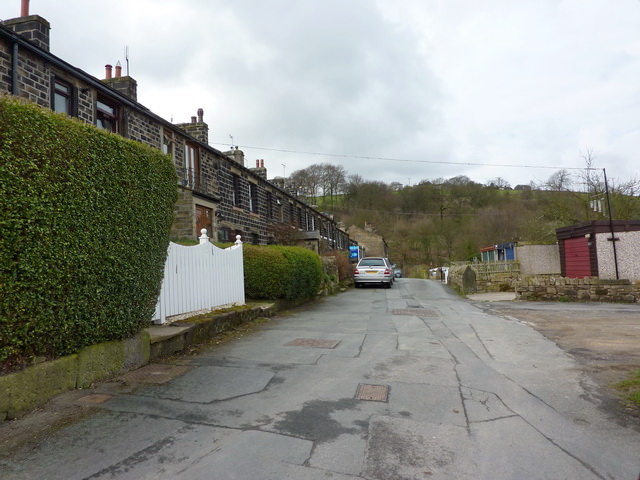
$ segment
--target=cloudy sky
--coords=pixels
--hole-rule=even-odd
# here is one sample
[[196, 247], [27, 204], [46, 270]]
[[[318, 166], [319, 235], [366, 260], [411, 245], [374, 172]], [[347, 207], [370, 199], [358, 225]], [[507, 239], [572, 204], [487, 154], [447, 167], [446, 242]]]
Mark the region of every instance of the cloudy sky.
[[[104, 78], [104, 64], [125, 63], [125, 45], [129, 50], [129, 72], [138, 81], [138, 100], [160, 116], [176, 123], [185, 122], [203, 107], [211, 145], [224, 151], [232, 141], [244, 151], [250, 167], [263, 158], [270, 177], [286, 175], [313, 163], [342, 164], [348, 172], [368, 179], [414, 184], [421, 180], [465, 175], [481, 183], [499, 176], [513, 184], [545, 181], [556, 169], [584, 167], [582, 155], [591, 149], [598, 168], [606, 168], [608, 176], [624, 181], [636, 178], [640, 168], [640, 0], [111, 0], [107, 3], [83, 0], [31, 0], [30, 10], [51, 22], [51, 53], [97, 77]], [[21, 0], [2, 0], [0, 19], [19, 17]]]

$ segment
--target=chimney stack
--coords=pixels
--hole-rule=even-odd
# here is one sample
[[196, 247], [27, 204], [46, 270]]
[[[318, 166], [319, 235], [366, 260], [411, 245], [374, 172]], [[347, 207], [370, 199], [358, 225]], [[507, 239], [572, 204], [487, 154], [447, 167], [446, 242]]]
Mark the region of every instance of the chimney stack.
[[117, 61], [115, 68], [115, 77], [113, 74], [113, 66], [110, 64], [105, 65], [105, 78], [103, 82], [110, 87], [131, 99], [137, 102], [137, 82], [129, 76], [122, 76], [122, 67], [120, 61]]
[[256, 159], [256, 167], [252, 169], [251, 170], [258, 176], [266, 180], [267, 178], [267, 171], [265, 167], [264, 166], [264, 160], [262, 159]]
[[203, 143], [208, 144], [208, 133], [209, 129], [207, 124], [203, 120], [203, 109], [199, 108], [197, 111], [197, 116], [192, 116], [190, 123], [177, 124], [177, 126], [184, 130], [193, 137]]
[[50, 48], [50, 25], [48, 21], [37, 15], [30, 15], [29, 10], [29, 0], [22, 0], [21, 7], [21, 16], [17, 18], [5, 20], [2, 24], [31, 43], [48, 52]]

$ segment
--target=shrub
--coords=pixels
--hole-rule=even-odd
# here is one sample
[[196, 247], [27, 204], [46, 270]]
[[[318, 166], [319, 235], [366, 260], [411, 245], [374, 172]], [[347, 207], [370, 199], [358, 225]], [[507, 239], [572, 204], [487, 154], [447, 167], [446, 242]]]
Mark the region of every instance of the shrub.
[[349, 259], [349, 254], [344, 252], [336, 251], [331, 251], [325, 255], [335, 257], [338, 269], [338, 280], [340, 283], [347, 282], [353, 282], [353, 274], [354, 268]]
[[245, 293], [247, 297], [257, 299], [269, 299], [273, 300], [281, 298], [290, 300], [311, 298], [318, 293], [322, 279], [322, 264], [317, 254], [310, 250], [300, 247], [271, 246], [264, 247], [245, 245], [243, 255], [244, 261]]
[[130, 336], [145, 326], [152, 316], [161, 282], [169, 235], [177, 193], [175, 168], [169, 159], [159, 151], [20, 101], [0, 97], [0, 264], [0, 363], [5, 368], [34, 356], [54, 357], [72, 353], [87, 345]]
[[317, 294], [321, 284], [323, 276], [322, 262], [316, 253], [306, 248], [292, 246], [288, 247], [282, 246], [271, 246], [270, 248], [282, 253], [287, 262], [289, 274], [284, 290], [284, 298], [290, 300], [311, 298]]
[[290, 274], [287, 262], [282, 252], [271, 248], [255, 246], [244, 244], [243, 249], [244, 279], [246, 296], [255, 299], [276, 299], [284, 297], [285, 285], [287, 278]]

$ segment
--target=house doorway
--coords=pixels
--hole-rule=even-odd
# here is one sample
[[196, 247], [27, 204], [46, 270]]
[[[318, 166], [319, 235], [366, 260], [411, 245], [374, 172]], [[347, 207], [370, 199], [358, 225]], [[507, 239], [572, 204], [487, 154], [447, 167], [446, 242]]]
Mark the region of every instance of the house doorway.
[[200, 205], [196, 205], [196, 237], [199, 237], [203, 228], [207, 230], [207, 234], [211, 239], [213, 231], [213, 208], [205, 207]]

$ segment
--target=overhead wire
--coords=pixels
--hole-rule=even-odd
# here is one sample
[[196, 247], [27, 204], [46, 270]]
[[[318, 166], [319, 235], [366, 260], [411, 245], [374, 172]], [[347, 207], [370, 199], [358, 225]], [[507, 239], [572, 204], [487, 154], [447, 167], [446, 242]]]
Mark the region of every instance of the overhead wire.
[[242, 149], [246, 149], [277, 152], [329, 157], [346, 158], [400, 162], [451, 165], [494, 167], [515, 168], [535, 168], [575, 170], [601, 170], [601, 168], [587, 167], [569, 167], [541, 165], [513, 164], [496, 164], [476, 162], [463, 162], [432, 160], [423, 160], [358, 155], [354, 155], [331, 153], [326, 153], [264, 147], [259, 147], [244, 145], [234, 145], [226, 143], [213, 143], [214, 145], [222, 145], [226, 147], [234, 147]]

